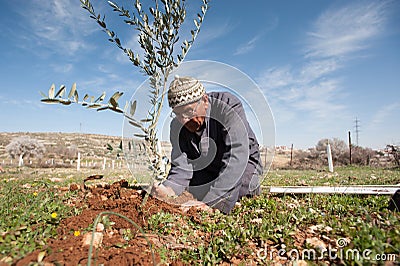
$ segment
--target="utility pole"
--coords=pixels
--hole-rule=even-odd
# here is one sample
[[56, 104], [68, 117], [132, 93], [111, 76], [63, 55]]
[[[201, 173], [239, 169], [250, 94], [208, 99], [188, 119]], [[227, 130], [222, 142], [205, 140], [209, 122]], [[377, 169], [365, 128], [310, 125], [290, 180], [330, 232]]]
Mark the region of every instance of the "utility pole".
[[359, 146], [359, 135], [360, 129], [359, 131], [360, 126], [359, 124], [360, 120], [358, 120], [357, 116], [355, 120], [355, 124], [356, 140], [356, 145]]
[[352, 150], [351, 137], [351, 133], [352, 132], [348, 131], [348, 137], [349, 153], [349, 160], [351, 166], [352, 163]]
[[292, 166], [293, 151], [293, 142], [291, 145], [290, 161], [290, 166]]

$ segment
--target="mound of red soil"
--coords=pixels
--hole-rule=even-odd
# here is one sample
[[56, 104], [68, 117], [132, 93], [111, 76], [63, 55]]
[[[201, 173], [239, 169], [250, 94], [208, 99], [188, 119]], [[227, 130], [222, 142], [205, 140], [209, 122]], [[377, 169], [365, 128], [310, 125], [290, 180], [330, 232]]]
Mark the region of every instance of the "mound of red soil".
[[[72, 204], [83, 207], [83, 211], [79, 215], [63, 219], [57, 229], [58, 237], [47, 242], [46, 252], [42, 261], [48, 265], [87, 265], [89, 254], [89, 246], [83, 244], [85, 238], [91, 239], [93, 224], [100, 213], [105, 212], [102, 217], [107, 216], [106, 220], [99, 218], [104, 228], [97, 228], [100, 243], [93, 251], [91, 261], [93, 265], [151, 265], [160, 263], [160, 258], [154, 247], [171, 244], [169, 240], [153, 234], [144, 235], [127, 220], [117, 215], [113, 215], [107, 212], [114, 212], [127, 217], [141, 228], [146, 228], [149, 217], [161, 211], [172, 213], [181, 213], [180, 205], [169, 204], [149, 196], [145, 205], [141, 206], [144, 194], [140, 189], [128, 187], [128, 182], [123, 180], [110, 185], [87, 187], [79, 195]], [[43, 250], [38, 250], [13, 263], [18, 266], [27, 265], [38, 261], [39, 254], [43, 255]], [[193, 198], [187, 194], [177, 201], [185, 201]], [[197, 212], [191, 211], [185, 215], [196, 216]], [[74, 185], [69, 189], [77, 189]]]

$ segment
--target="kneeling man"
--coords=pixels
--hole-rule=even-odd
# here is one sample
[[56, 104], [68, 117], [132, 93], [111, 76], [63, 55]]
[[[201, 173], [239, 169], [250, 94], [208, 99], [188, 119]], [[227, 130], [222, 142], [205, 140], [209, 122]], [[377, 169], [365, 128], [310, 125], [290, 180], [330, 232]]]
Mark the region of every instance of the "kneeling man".
[[176, 76], [170, 85], [168, 93], [168, 101], [172, 111], [171, 115], [173, 119], [170, 126], [170, 140], [172, 145], [171, 166], [167, 179], [155, 189], [156, 194], [164, 196], [180, 195], [185, 190], [189, 191], [197, 200], [189, 203], [205, 210], [210, 207], [218, 209], [224, 213], [229, 213], [241, 197], [257, 195], [260, 193], [260, 187], [259, 176], [262, 170], [258, 142], [247, 120], [242, 104], [238, 98], [229, 92], [214, 92], [206, 93], [203, 84], [194, 78], [190, 77], [180, 77]]

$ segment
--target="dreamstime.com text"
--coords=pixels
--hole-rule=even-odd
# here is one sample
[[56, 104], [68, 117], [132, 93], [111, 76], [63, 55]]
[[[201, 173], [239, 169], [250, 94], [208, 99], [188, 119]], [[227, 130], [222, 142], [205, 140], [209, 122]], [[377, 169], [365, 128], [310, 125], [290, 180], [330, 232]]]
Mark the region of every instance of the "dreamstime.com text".
[[279, 259], [296, 261], [297, 260], [326, 260], [324, 259], [333, 260], [340, 259], [346, 261], [395, 261], [399, 258], [399, 254], [374, 254], [372, 250], [366, 249], [360, 251], [356, 249], [343, 249], [348, 243], [347, 239], [342, 238], [337, 240], [337, 247], [335, 248], [331, 247], [329, 244], [327, 248], [323, 247], [316, 249], [304, 249], [300, 251], [296, 249], [292, 249], [288, 251], [284, 248], [278, 249], [269, 249], [268, 245], [264, 245], [264, 248], [260, 248], [257, 252], [257, 257], [263, 261], [268, 260], [272, 260], [276, 257], [281, 257]]

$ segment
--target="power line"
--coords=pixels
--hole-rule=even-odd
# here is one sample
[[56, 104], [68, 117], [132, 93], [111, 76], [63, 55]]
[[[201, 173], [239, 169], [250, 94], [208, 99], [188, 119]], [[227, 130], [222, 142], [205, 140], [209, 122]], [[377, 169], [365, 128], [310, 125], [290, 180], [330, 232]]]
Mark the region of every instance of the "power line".
[[360, 120], [358, 120], [357, 116], [355, 120], [355, 124], [356, 140], [356, 145], [359, 146], [359, 135], [360, 129], [359, 131], [360, 125], [359, 126]]

